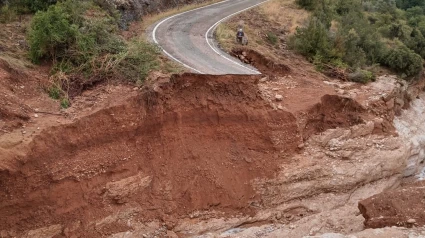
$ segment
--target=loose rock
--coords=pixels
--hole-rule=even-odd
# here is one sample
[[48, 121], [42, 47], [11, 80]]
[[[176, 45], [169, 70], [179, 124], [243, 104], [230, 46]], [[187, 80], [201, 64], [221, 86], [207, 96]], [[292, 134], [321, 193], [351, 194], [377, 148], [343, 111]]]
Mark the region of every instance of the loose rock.
[[283, 96], [278, 94], [275, 96], [275, 99], [278, 101], [282, 101], [283, 100]]

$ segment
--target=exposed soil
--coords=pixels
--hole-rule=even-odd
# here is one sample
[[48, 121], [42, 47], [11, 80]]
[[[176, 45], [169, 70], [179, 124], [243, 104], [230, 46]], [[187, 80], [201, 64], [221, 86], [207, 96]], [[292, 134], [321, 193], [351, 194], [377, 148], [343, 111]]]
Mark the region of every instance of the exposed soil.
[[[8, 96], [4, 91], [0, 95], [1, 99], [0, 101], [1, 105], [0, 112], [0, 117], [2, 121], [1, 130], [4, 131], [8, 129], [12, 129], [18, 126], [22, 125], [23, 121], [24, 122], [30, 119], [27, 113], [29, 109], [24, 107], [16, 107], [19, 103], [17, 99], [12, 97], [8, 97]], [[9, 90], [19, 90], [12, 87], [17, 85], [12, 84], [13, 81], [17, 82], [16, 77], [14, 74], [14, 70], [4, 61], [0, 59], [0, 67], [4, 70], [0, 71], [0, 76], [3, 80], [0, 83], [3, 84], [1, 88], [5, 89], [9, 87]]]
[[288, 75], [291, 71], [289, 67], [283, 64], [278, 63], [251, 49], [245, 48], [234, 48], [230, 54], [235, 57], [240, 59], [242, 62], [253, 65], [256, 68], [263, 73], [267, 73], [274, 76], [283, 76]]
[[[268, 186], [261, 191], [254, 185], [256, 181], [273, 181], [283, 170], [288, 176], [288, 183], [323, 180], [325, 185], [316, 184], [317, 190], [306, 193], [308, 189], [288, 192], [288, 198], [331, 191], [325, 178], [334, 176], [329, 170], [333, 164], [321, 168], [309, 158], [295, 159], [304, 153], [304, 142], [313, 135], [335, 128], [347, 128], [382, 116], [381, 124], [389, 125], [394, 116], [385, 102], [365, 108], [364, 103], [370, 95], [355, 98], [338, 92], [341, 88], [331, 84], [329, 79], [314, 71], [314, 67], [299, 57], [269, 58], [254, 50], [238, 49], [234, 53], [261, 70], [265, 75], [251, 76], [219, 76], [186, 74], [169, 76], [159, 75], [148, 81], [142, 89], [123, 84], [111, 84], [77, 85], [71, 109], [60, 109], [58, 102], [49, 98], [44, 91], [47, 69], [40, 68], [23, 72], [0, 60], [0, 198], [0, 237], [35, 237], [36, 232], [40, 237], [54, 236], [59, 237], [102, 237], [134, 229], [129, 220], [145, 224], [159, 222], [162, 230], [158, 237], [174, 229], [179, 219], [206, 219], [224, 217], [229, 220], [238, 216], [259, 214], [262, 208], [278, 205], [286, 196], [275, 201], [267, 200], [280, 194], [267, 194]], [[283, 222], [290, 223], [314, 214], [315, 210], [299, 205], [284, 210], [279, 219]], [[268, 217], [259, 222], [245, 223], [234, 226], [244, 228], [269, 223]], [[373, 133], [389, 133], [389, 127]], [[363, 90], [360, 86], [353, 85], [348, 88]]]
[[132, 96], [121, 104], [97, 111], [72, 123], [47, 128], [34, 138], [28, 146], [28, 153], [8, 160], [15, 161], [14, 169], [0, 171], [0, 194], [4, 199], [0, 203], [0, 230], [13, 230], [17, 232], [55, 224], [70, 224], [76, 221], [81, 222], [82, 226], [77, 233], [86, 237], [97, 237], [120, 231], [126, 228], [112, 227], [104, 228], [100, 231], [93, 228], [93, 221], [105, 217], [130, 204], [135, 205], [144, 211], [137, 215], [141, 221], [160, 219], [172, 227], [174, 219], [185, 217], [195, 211], [219, 211], [224, 216], [256, 213], [257, 207], [250, 204], [261, 204], [261, 199], [252, 188], [251, 181], [255, 179], [273, 178], [285, 158], [276, 155], [283, 151], [288, 155], [296, 153], [302, 140], [310, 134], [338, 126], [346, 126], [361, 122], [362, 109], [352, 101], [335, 96], [325, 95], [319, 89], [317, 94], [322, 96], [322, 102], [314, 101], [306, 113], [310, 115], [307, 120], [308, 130], [299, 129], [297, 116], [289, 110], [275, 110], [260, 91], [258, 85], [263, 76], [216, 76], [185, 74], [161, 79], [144, 88], [138, 95]]
[[359, 103], [354, 100], [350, 98], [346, 98], [335, 95], [326, 95], [321, 98], [321, 103], [316, 104], [315, 106], [310, 109], [307, 115], [307, 120], [304, 131], [303, 135], [304, 139], [308, 138], [313, 134], [318, 132], [322, 132], [329, 129], [341, 127], [343, 128], [348, 127], [355, 125], [364, 123], [364, 120], [361, 115], [366, 111]]
[[14, 129], [24, 126], [31, 118], [31, 117], [40, 103], [46, 106], [45, 111], [54, 113], [58, 111], [58, 107], [55, 103], [48, 99], [47, 95], [40, 94], [43, 89], [43, 82], [42, 77], [46, 78], [46, 74], [42, 67], [38, 71], [32, 70], [24, 70], [18, 69], [6, 61], [0, 58], [0, 135], [11, 131]]
[[249, 203], [258, 200], [248, 182], [254, 178], [272, 176], [277, 168], [277, 160], [270, 156], [277, 149], [270, 138], [272, 131], [283, 131], [288, 134], [285, 148], [290, 152], [296, 151], [297, 141], [292, 139], [298, 136], [295, 117], [286, 112], [267, 109], [267, 104], [259, 98], [258, 92], [253, 86], [259, 77], [223, 77], [217, 78], [186, 75], [172, 78], [171, 82], [157, 86], [157, 91], [147, 90], [124, 105], [100, 111], [75, 123], [48, 129], [35, 138], [30, 146], [30, 152], [23, 159], [18, 172], [2, 171], [1, 176], [1, 194], [5, 199], [1, 201], [2, 229], [10, 229], [17, 226], [23, 230], [47, 224], [70, 221], [77, 218], [87, 225], [93, 218], [105, 216], [113, 206], [119, 206], [114, 198], [107, 197], [106, 183], [138, 174], [152, 178], [148, 188], [128, 194], [127, 201], [137, 202], [144, 210], [143, 219], [160, 218], [171, 214], [175, 217], [196, 210], [219, 209], [227, 213], [252, 212]]
[[417, 183], [404, 186], [395, 190], [387, 191], [369, 198], [360, 202], [358, 206], [365, 220], [365, 226], [368, 228], [378, 228], [396, 226], [402, 226], [406, 227], [421, 226], [425, 225], [425, 198], [424, 200], [425, 190], [424, 188], [425, 182], [417, 182]]

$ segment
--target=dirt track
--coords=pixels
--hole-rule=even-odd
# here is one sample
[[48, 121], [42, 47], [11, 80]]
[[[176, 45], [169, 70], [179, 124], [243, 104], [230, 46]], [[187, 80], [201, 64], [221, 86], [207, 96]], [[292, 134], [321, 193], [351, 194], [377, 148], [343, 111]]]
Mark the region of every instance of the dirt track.
[[[215, 45], [213, 38], [213, 30], [209, 31], [209, 35], [205, 35], [208, 31], [215, 23], [232, 14], [266, 1], [267, 0], [232, 0], [230, 1], [225, 1], [202, 8], [201, 9], [180, 14], [159, 23], [152, 28], [158, 27], [153, 31], [153, 36], [162, 48], [176, 59], [190, 67], [192, 71], [208, 74], [259, 74], [256, 70], [250, 66], [243, 63], [220, 50]], [[212, 49], [209, 44], [213, 45], [217, 53]]]

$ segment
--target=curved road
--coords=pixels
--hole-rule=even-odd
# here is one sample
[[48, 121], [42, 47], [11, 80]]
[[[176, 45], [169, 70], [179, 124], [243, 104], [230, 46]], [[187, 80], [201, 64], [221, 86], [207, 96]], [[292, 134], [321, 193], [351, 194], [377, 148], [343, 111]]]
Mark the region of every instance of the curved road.
[[218, 48], [213, 36], [215, 28], [220, 22], [236, 14], [249, 9], [267, 1], [268, 0], [227, 0], [221, 2], [175, 15], [165, 19], [153, 26], [152, 35], [153, 41], [161, 47], [165, 54], [195, 72], [203, 74], [260, 74], [256, 69], [239, 61], [239, 60], [232, 57]]

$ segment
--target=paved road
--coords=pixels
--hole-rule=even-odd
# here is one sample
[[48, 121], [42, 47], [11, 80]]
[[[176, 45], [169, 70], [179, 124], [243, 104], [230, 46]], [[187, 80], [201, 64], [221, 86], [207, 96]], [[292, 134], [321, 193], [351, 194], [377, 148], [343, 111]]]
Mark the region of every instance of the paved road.
[[213, 33], [218, 23], [226, 18], [267, 1], [268, 0], [229, 0], [172, 16], [161, 21], [152, 27], [152, 38], [163, 50], [165, 54], [182, 64], [194, 72], [205, 74], [258, 74], [259, 72], [254, 68], [241, 62], [218, 49], [217, 44], [214, 40]]

